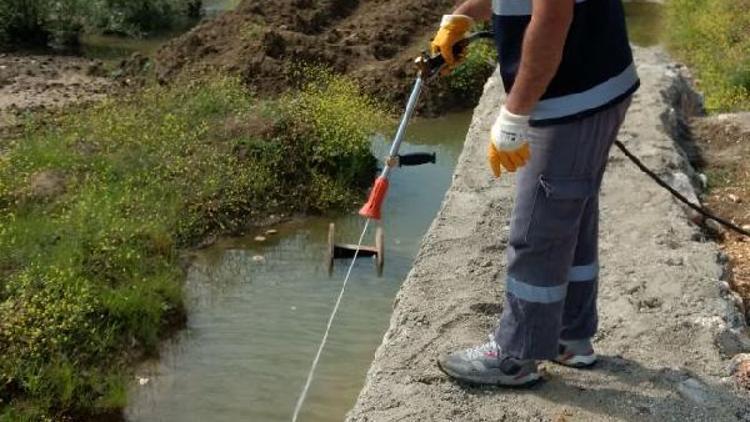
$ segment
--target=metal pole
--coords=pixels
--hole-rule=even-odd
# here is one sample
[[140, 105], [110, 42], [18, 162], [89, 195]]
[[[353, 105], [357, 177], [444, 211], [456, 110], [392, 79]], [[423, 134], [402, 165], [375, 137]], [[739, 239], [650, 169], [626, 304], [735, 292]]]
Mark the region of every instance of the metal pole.
[[[389, 154], [389, 158], [395, 157], [397, 156], [408, 125], [408, 123], [416, 107], [423, 84], [423, 80], [421, 74], [419, 74], [415, 82], [408, 101], [405, 112], [401, 120], [397, 131], [391, 146]], [[387, 162], [382, 172], [381, 176], [385, 178], [389, 176], [391, 169], [390, 165]]]

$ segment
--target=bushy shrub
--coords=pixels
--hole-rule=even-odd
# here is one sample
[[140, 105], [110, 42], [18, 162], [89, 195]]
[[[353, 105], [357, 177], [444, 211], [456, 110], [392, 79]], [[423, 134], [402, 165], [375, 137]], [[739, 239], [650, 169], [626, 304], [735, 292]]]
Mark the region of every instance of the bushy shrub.
[[52, 42], [63, 45], [75, 44], [81, 31], [85, 30], [111, 32], [129, 36], [141, 36], [150, 32], [167, 29], [191, 10], [195, 8], [195, 0], [3, 0], [0, 4], [0, 40], [1, 44], [45, 46]]
[[54, 2], [50, 0], [4, 0], [0, 5], [0, 42], [7, 44], [17, 42], [26, 44], [41, 45], [45, 45], [49, 42], [51, 33], [50, 23]]
[[314, 199], [309, 205], [317, 211], [351, 204], [358, 189], [371, 183], [376, 163], [370, 152], [369, 136], [389, 120], [382, 111], [383, 107], [370, 97], [362, 95], [354, 82], [321, 69], [308, 67], [300, 70], [300, 77], [305, 81], [301, 90], [282, 97], [278, 104], [278, 119], [276, 123], [276, 135], [273, 141], [276, 148], [276, 154], [279, 160], [277, 170], [290, 173], [286, 180], [307, 180], [308, 184], [298, 188], [299, 193]]
[[699, 87], [706, 95], [706, 107], [711, 111], [731, 111], [750, 108], [750, 49], [750, 0], [670, 0], [667, 4], [667, 17], [670, 47], [682, 58], [694, 67], [699, 81]]

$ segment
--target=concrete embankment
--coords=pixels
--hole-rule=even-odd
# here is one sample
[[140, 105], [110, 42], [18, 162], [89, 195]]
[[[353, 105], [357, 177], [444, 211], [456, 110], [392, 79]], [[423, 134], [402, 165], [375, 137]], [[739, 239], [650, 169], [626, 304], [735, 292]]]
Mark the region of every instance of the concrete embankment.
[[[661, 421], [750, 420], [748, 396], [734, 387], [728, 369], [733, 356], [749, 349], [745, 321], [725, 280], [724, 256], [688, 219], [683, 209], [664, 191], [636, 169], [619, 151], [612, 151], [602, 193], [600, 312], [600, 331], [594, 342], [602, 358], [594, 370], [579, 371], [544, 362], [545, 381], [528, 391], [472, 387], [453, 383], [434, 364], [441, 353], [483, 342], [496, 323], [502, 304], [505, 257], [514, 179], [505, 175], [499, 182], [491, 178], [484, 157], [488, 130], [503, 98], [498, 78], [491, 78], [475, 115], [450, 189], [439, 214], [426, 235], [416, 262], [395, 302], [391, 323], [369, 372], [364, 389], [349, 416], [350, 421], [484, 421], [553, 420], [557, 421], [646, 420]], [[683, 190], [691, 190], [692, 171], [678, 137], [684, 135], [684, 114], [694, 111], [697, 101], [679, 71], [662, 49], [635, 49], [642, 83], [619, 138], [649, 166]]]

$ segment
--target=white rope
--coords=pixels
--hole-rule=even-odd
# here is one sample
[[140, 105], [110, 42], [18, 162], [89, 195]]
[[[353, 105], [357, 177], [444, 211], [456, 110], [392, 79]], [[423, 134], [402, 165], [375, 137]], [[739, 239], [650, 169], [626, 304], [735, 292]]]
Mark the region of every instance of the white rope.
[[369, 217], [366, 222], [350, 265], [345, 277], [339, 294], [327, 324], [324, 334], [309, 372], [307, 378], [305, 385], [295, 407], [292, 419], [292, 422], [296, 422], [305, 400], [312, 382], [318, 364], [329, 335], [329, 333], [338, 310], [351, 274], [357, 258], [370, 222]]

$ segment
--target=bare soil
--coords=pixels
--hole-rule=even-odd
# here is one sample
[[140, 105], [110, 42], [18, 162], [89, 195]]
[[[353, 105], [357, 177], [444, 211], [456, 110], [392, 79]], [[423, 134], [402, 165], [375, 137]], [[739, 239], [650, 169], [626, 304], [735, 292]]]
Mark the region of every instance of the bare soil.
[[[738, 113], [721, 115], [693, 120], [692, 129], [704, 160], [703, 171], [707, 173], [710, 190], [704, 199], [709, 208], [746, 229], [750, 229], [750, 161], [750, 113]], [[730, 284], [742, 297], [746, 310], [750, 304], [750, 238], [733, 232], [725, 232], [721, 248], [729, 256], [731, 273]]]
[[[242, 75], [246, 82], [261, 94], [278, 94], [299, 81], [296, 71], [301, 63], [317, 63], [350, 75], [359, 81], [365, 90], [390, 104], [403, 104], [415, 77], [413, 60], [428, 44], [442, 13], [453, 5], [454, 0], [326, 0], [322, 1], [300, 0], [280, 0], [271, 2], [259, 0], [244, 0], [237, 9], [204, 23], [166, 44], [156, 55], [158, 77], [167, 81], [184, 69], [218, 69]], [[429, 86], [430, 94], [424, 95], [419, 110], [430, 115], [450, 109], [472, 106], [469, 96], [451, 90], [446, 81], [436, 81]]]
[[104, 98], [112, 84], [112, 80], [104, 76], [103, 66], [100, 62], [74, 56], [13, 54], [0, 54], [0, 137], [3, 131], [18, 125], [19, 116], [28, 111], [54, 110], [70, 105]]

